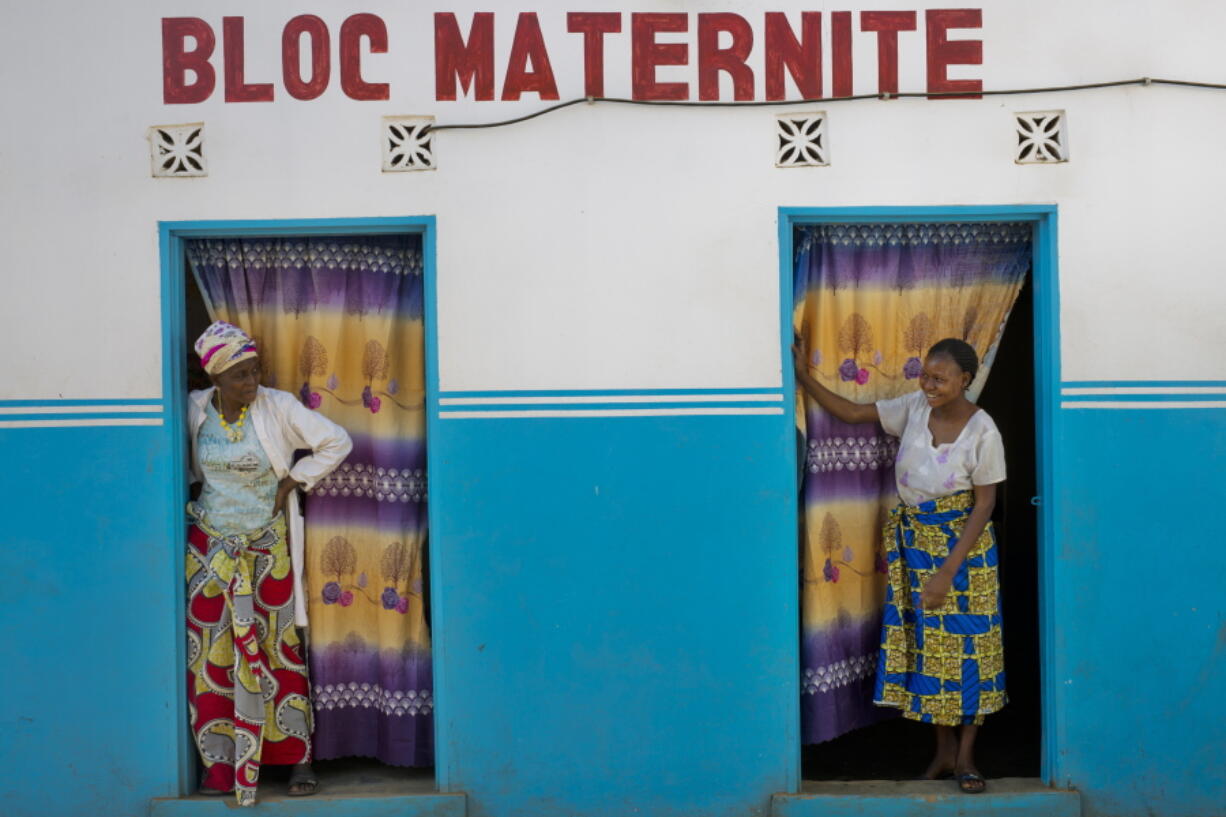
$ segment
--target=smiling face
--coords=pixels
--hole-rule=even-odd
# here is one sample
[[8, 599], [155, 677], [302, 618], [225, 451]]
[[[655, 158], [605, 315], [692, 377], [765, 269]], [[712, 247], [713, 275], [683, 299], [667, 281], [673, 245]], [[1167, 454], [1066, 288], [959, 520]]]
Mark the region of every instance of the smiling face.
[[248, 405], [254, 401], [257, 395], [261, 373], [259, 357], [252, 357], [237, 364], [226, 370], [211, 377], [223, 400], [232, 405]]
[[963, 371], [951, 357], [943, 355], [929, 355], [924, 361], [919, 380], [920, 387], [927, 399], [929, 406], [933, 408], [949, 404], [961, 398], [971, 379], [969, 373]]

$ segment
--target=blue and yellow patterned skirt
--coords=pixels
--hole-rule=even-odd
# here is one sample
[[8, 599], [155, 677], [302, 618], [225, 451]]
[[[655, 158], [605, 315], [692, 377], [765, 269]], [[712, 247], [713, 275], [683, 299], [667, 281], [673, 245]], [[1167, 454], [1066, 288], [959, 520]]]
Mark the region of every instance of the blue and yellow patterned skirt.
[[942, 565], [957, 541], [973, 507], [973, 491], [963, 491], [914, 506], [898, 505], [884, 529], [888, 582], [874, 695], [876, 705], [902, 709], [905, 718], [946, 726], [982, 723], [984, 716], [1002, 708], [1006, 702], [998, 571], [998, 548], [994, 529], [990, 521], [958, 570], [943, 608], [924, 612], [919, 597], [925, 582]]

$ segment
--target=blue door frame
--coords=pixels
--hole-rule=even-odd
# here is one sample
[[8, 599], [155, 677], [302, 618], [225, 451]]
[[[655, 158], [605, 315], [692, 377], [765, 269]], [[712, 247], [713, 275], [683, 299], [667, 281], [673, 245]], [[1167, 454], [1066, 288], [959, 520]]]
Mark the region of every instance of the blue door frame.
[[[856, 223], [994, 222], [1026, 222], [1034, 224], [1032, 271], [1034, 314], [1037, 489], [1039, 498], [1038, 552], [1041, 715], [1041, 778], [1049, 785], [1065, 777], [1060, 767], [1059, 694], [1054, 680], [1055, 652], [1055, 614], [1058, 591], [1055, 570], [1056, 521], [1059, 517], [1059, 493], [1055, 490], [1056, 442], [1059, 438], [1060, 356], [1057, 227], [1058, 207], [1054, 205], [847, 207], [779, 207], [778, 215], [780, 258], [780, 331], [785, 389], [794, 393], [795, 381], [791, 360], [793, 299], [793, 228], [807, 224]], [[786, 401], [786, 420], [794, 424], [794, 403]], [[798, 770], [800, 746], [792, 766]]]
[[[405, 234], [422, 236], [425, 330], [426, 406], [436, 406], [438, 389], [435, 280], [436, 221], [434, 216], [396, 217], [277, 220], [228, 220], [159, 222], [161, 280], [162, 386], [166, 417], [164, 429], [172, 454], [171, 473], [186, 473], [186, 426], [185, 361], [188, 348], [183, 284], [186, 240], [202, 238], [306, 237]], [[441, 735], [447, 704], [443, 679], [445, 662], [437, 647], [433, 652], [436, 786], [447, 792], [448, 742]], [[179, 742], [180, 796], [190, 795], [195, 783], [195, 751], [187, 725], [187, 696], [179, 694], [177, 712], [182, 738]], [[186, 666], [184, 547], [176, 547], [173, 559], [174, 575], [169, 578], [176, 590], [178, 617], [175, 666]], [[166, 542], [183, 542], [185, 521], [180, 511], [187, 503], [186, 485], [174, 480], [169, 486]], [[431, 598], [441, 599], [446, 587], [432, 564]], [[433, 411], [427, 411], [427, 452], [433, 445]], [[434, 484], [435, 460], [427, 456], [427, 484]], [[432, 503], [427, 508], [429, 527], [436, 526]], [[432, 623], [435, 629], [442, 627], [439, 612], [433, 612]]]

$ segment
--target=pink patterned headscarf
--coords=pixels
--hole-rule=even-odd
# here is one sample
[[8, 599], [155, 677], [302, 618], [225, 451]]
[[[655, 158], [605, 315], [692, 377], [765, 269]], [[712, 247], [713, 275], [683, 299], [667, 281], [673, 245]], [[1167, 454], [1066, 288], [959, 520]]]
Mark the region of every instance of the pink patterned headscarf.
[[254, 340], [241, 329], [223, 321], [217, 321], [208, 327], [195, 343], [194, 347], [206, 372], [211, 375], [219, 374], [242, 361], [257, 356], [257, 350]]

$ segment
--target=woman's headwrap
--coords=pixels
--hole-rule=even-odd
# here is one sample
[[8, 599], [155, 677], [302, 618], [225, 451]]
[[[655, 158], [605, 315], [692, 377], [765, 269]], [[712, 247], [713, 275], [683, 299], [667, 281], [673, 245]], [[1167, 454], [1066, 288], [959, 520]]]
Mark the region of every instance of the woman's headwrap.
[[204, 370], [212, 376], [225, 371], [243, 360], [258, 356], [255, 341], [241, 329], [223, 321], [216, 321], [195, 342], [194, 348], [200, 359]]

